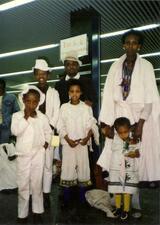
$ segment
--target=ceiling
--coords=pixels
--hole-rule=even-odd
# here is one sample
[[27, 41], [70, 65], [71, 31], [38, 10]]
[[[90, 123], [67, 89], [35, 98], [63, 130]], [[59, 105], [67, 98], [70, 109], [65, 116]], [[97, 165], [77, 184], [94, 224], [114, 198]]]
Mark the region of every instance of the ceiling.
[[[32, 2], [6, 11], [0, 12], [0, 54], [13, 51], [31, 48], [60, 42], [60, 40], [70, 37], [70, 12], [76, 10], [92, 6], [101, 16], [101, 34], [106, 33], [157, 23], [160, 24], [160, 1], [131, 1], [87, 0], [36, 0]], [[0, 74], [2, 74], [27, 70], [31, 70], [35, 60], [39, 56], [45, 56], [49, 59], [51, 66], [58, 66], [62, 65], [59, 54], [59, 47], [51, 49], [2, 58], [0, 58]], [[123, 54], [123, 50], [121, 46], [121, 35], [112, 37], [101, 39], [101, 60], [116, 58]], [[141, 54], [160, 52], [160, 26], [156, 28], [144, 31], [145, 41]], [[34, 78], [32, 74], [22, 74], [24, 75], [5, 77], [8, 90], [17, 90], [17, 87], [11, 88], [13, 85], [34, 81]], [[148, 57], [146, 59], [152, 63], [155, 69], [160, 68], [160, 55], [156, 56]], [[112, 63], [101, 64], [101, 74], [107, 74], [109, 68]], [[57, 79], [58, 74], [62, 73], [62, 70], [55, 70], [50, 77], [52, 79]], [[160, 78], [160, 70], [156, 70], [155, 75]], [[101, 77], [102, 88], [105, 80], [105, 76]], [[10, 1], [8, 0], [0, 0], [0, 4]]]

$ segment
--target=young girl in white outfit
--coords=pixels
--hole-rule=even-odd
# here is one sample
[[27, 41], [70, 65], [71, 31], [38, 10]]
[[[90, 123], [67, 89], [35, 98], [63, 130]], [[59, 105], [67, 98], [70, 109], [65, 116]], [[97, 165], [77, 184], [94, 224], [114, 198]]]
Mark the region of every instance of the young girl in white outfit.
[[80, 186], [80, 201], [84, 203], [85, 195], [84, 197], [86, 186], [91, 185], [90, 177], [90, 173], [88, 153], [88, 147], [87, 145], [92, 133], [91, 129], [93, 124], [95, 120], [92, 115], [91, 108], [79, 99], [82, 93], [81, 84], [79, 80], [73, 79], [69, 82], [69, 89], [68, 87], [69, 93], [70, 101], [62, 105], [60, 111], [60, 115], [58, 123], [58, 131], [60, 135], [61, 139], [62, 147], [62, 166], [61, 179], [60, 183], [64, 188], [64, 201], [65, 203], [69, 202], [70, 198], [70, 193], [71, 187], [78, 185]]
[[22, 97], [24, 105], [24, 110], [13, 114], [11, 128], [12, 133], [17, 137], [16, 147], [17, 161], [17, 173], [18, 195], [18, 222], [23, 223], [27, 222], [29, 207], [29, 198], [32, 193], [32, 209], [35, 222], [39, 222], [41, 219], [41, 215], [44, 211], [43, 203], [42, 180], [43, 171], [44, 165], [45, 149], [47, 148], [50, 141], [52, 131], [49, 125], [47, 117], [39, 111], [37, 109], [38, 105], [42, 104], [44, 101], [44, 95], [37, 87], [33, 86], [29, 86], [26, 90], [22, 92]]
[[[114, 137], [112, 145], [112, 152], [109, 171], [109, 182], [108, 191], [115, 194], [115, 201], [116, 209], [112, 212], [116, 217], [120, 217], [121, 220], [127, 220], [130, 207], [130, 203], [131, 195], [137, 192], [139, 179], [138, 178], [138, 159], [140, 155], [139, 152], [139, 142], [130, 137], [131, 132], [131, 128], [130, 121], [124, 117], [120, 117], [115, 120], [114, 125], [116, 132], [117, 132]], [[122, 196], [123, 198], [123, 205], [122, 202]]]

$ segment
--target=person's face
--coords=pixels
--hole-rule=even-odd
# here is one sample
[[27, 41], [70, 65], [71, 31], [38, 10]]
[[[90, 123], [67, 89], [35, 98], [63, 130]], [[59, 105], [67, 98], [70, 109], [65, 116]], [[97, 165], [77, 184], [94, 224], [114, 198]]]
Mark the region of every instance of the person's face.
[[71, 103], [74, 104], [78, 104], [79, 102], [80, 97], [82, 93], [80, 87], [77, 85], [72, 85], [69, 90], [69, 96], [71, 100]]
[[38, 105], [39, 101], [40, 100], [38, 96], [32, 93], [27, 94], [24, 98], [23, 96], [23, 102], [25, 106], [25, 108], [27, 111], [34, 112], [36, 109]]
[[39, 84], [43, 85], [47, 83], [48, 77], [48, 72], [47, 71], [43, 71], [39, 69], [36, 69], [35, 72], [35, 77]]
[[117, 132], [120, 138], [125, 141], [126, 140], [128, 139], [130, 130], [128, 126], [121, 126], [117, 128]]
[[136, 53], [140, 50], [141, 46], [139, 43], [139, 37], [135, 35], [130, 35], [126, 37], [125, 42], [123, 46], [123, 47], [125, 50], [127, 55], [130, 56], [136, 55]]
[[3, 86], [3, 85], [0, 84], [0, 96], [2, 96], [4, 94], [5, 90]]
[[74, 61], [67, 61], [69, 60], [65, 61], [65, 70], [66, 74], [70, 76], [70, 77], [74, 77], [79, 71], [79, 66], [78, 62]]

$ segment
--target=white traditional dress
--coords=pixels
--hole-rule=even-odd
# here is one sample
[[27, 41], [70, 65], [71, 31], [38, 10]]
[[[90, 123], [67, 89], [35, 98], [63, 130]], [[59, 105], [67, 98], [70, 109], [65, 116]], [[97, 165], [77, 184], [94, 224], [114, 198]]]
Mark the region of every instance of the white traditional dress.
[[139, 180], [138, 169], [139, 163], [139, 159], [137, 158], [130, 158], [125, 156], [126, 153], [130, 153], [128, 152], [131, 151], [139, 150], [140, 145], [139, 144], [127, 144], [129, 143], [123, 141], [116, 133], [112, 144], [112, 150], [111, 161], [109, 171], [109, 181], [108, 192], [113, 193], [127, 193], [132, 194], [136, 192], [137, 192]]
[[[129, 96], [123, 101], [122, 93], [122, 89], [120, 84], [122, 83], [122, 71], [123, 63], [126, 58], [126, 55], [124, 55], [117, 61], [110, 68], [104, 88], [103, 99], [99, 120], [104, 123], [112, 126], [116, 118], [121, 117], [126, 117], [130, 120], [131, 124], [138, 122], [140, 118], [145, 120], [143, 130], [141, 147], [140, 152], [141, 152], [139, 172], [139, 177], [140, 181], [151, 181], [160, 180], [160, 115], [160, 100], [158, 90], [156, 84], [154, 72], [153, 68], [150, 62], [142, 58], [137, 54], [137, 56], [132, 74]], [[97, 163], [102, 167], [109, 171], [110, 162], [112, 141], [114, 140], [106, 138], [104, 150], [103, 150]]]
[[86, 186], [91, 184], [90, 177], [90, 173], [88, 153], [88, 145], [83, 146], [80, 144], [73, 148], [69, 146], [69, 145], [64, 138], [67, 134], [69, 138], [73, 140], [77, 140], [85, 138], [94, 125], [95, 124], [95, 120], [91, 112], [91, 108], [84, 103], [85, 102], [80, 101], [80, 103], [76, 105], [71, 104], [70, 102], [66, 103], [61, 106], [59, 119], [58, 124], [58, 130], [61, 138], [62, 148], [62, 161], [61, 184], [63, 186], [73, 186], [79, 184]]

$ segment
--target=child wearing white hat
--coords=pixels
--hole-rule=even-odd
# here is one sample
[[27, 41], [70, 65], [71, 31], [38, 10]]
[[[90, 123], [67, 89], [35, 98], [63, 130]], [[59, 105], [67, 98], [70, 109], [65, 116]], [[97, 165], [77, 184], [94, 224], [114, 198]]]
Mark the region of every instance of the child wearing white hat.
[[38, 222], [42, 219], [41, 215], [44, 211], [43, 203], [43, 199], [42, 182], [44, 162], [45, 155], [45, 151], [49, 145], [52, 131], [49, 125], [48, 118], [37, 109], [39, 105], [43, 103], [45, 96], [37, 87], [33, 86], [28, 86], [27, 89], [22, 92], [21, 96], [23, 100], [24, 106], [24, 110], [18, 112], [13, 114], [11, 128], [12, 133], [17, 137], [16, 147], [17, 161], [17, 173], [18, 195], [18, 222], [23, 223], [27, 222], [29, 209], [29, 197], [32, 192], [32, 211], [34, 216], [34, 220]]

